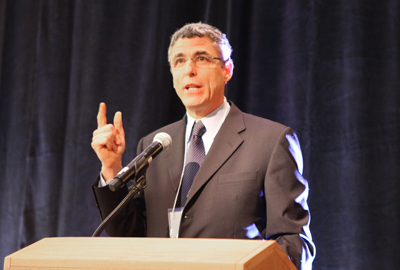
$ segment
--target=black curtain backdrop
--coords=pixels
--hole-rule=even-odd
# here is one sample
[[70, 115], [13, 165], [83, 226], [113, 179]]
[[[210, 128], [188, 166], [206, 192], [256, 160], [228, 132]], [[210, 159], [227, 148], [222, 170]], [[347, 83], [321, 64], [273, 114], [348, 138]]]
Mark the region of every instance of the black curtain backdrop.
[[305, 167], [304, 176], [309, 180], [310, 190], [311, 229], [317, 248], [314, 269], [400, 269], [400, 93], [400, 9], [398, 0], [303, 0], [183, 1], [173, 0], [135, 1], [75, 0], [0, 0], [0, 243], [0, 258], [45, 237], [68, 236], [91, 236], [100, 221], [90, 187], [100, 168], [100, 163], [90, 146], [92, 133], [96, 128], [96, 115], [100, 101], [107, 102], [109, 122], [117, 110], [122, 111], [127, 140], [124, 164], [135, 156], [137, 141], [144, 135], [183, 116], [185, 110], [174, 91], [167, 61], [167, 51], [170, 35], [186, 23], [202, 21], [214, 25], [226, 33], [233, 47], [234, 75], [227, 87], [227, 97], [244, 111], [292, 126], [298, 135], [303, 149]]

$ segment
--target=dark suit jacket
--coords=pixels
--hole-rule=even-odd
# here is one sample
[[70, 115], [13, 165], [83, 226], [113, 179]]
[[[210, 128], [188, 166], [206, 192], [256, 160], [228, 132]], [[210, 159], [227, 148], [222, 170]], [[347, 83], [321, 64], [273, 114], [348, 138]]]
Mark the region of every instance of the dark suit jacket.
[[[297, 139], [291, 129], [278, 123], [241, 112], [232, 102], [231, 108], [196, 176], [185, 207], [178, 237], [221, 238], [233, 238], [246, 239], [255, 237], [248, 235], [248, 228], [258, 228], [259, 238], [275, 239], [296, 265], [300, 267], [301, 253], [312, 260], [315, 250], [308, 230], [309, 214], [306, 201], [308, 192], [307, 182], [299, 173], [295, 155], [301, 154]], [[181, 120], [164, 127], [143, 138], [138, 144], [138, 154], [151, 143], [156, 133], [165, 132], [172, 136], [172, 146], [161, 153], [151, 162], [147, 172], [147, 188], [133, 200], [113, 221], [106, 229], [107, 233], [112, 236], [135, 236], [168, 237], [168, 222], [167, 209], [172, 208], [183, 168], [186, 120], [186, 116]], [[125, 188], [113, 193], [107, 188], [96, 188], [95, 184], [94, 191], [102, 218], [105, 218], [127, 193]]]

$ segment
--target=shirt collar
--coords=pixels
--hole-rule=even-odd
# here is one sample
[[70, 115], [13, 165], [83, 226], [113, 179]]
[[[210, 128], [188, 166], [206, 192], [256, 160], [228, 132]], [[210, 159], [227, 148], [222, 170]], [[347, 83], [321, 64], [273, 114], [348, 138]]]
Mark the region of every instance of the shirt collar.
[[[199, 119], [197, 121], [201, 120], [206, 128], [206, 133], [202, 136], [207, 138], [213, 141], [215, 137], [223, 123], [230, 110], [230, 106], [227, 100], [224, 96], [224, 101], [219, 107], [209, 114], [203, 118]], [[188, 142], [191, 134], [194, 123], [197, 119], [192, 118], [187, 112], [186, 138], [186, 142]]]

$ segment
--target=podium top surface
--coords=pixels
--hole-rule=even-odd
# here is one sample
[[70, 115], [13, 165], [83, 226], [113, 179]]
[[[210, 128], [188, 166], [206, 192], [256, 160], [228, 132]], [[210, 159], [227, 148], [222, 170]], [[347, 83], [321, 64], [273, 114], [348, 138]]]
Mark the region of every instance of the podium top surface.
[[265, 258], [272, 254], [278, 254], [277, 258], [281, 258], [283, 262], [291, 264], [287, 257], [275, 241], [215, 239], [192, 239], [182, 238], [178, 239], [162, 238], [114, 238], [102, 237], [98, 238], [80, 237], [62, 237], [58, 238], [45, 238], [6, 257], [4, 269], [30, 269], [44, 267], [48, 269], [257, 269], [250, 266], [258, 264]]

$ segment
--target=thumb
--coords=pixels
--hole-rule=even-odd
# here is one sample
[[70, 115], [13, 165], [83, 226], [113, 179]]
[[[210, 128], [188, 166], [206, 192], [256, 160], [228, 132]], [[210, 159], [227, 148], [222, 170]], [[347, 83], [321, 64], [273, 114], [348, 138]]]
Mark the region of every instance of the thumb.
[[116, 112], [115, 116], [114, 117], [114, 126], [115, 128], [121, 136], [125, 136], [123, 127], [122, 118], [122, 113], [120, 112]]

